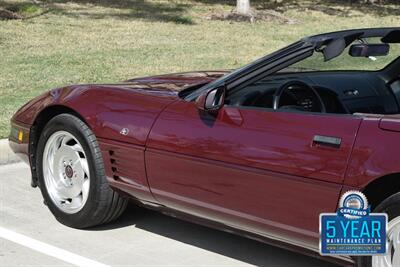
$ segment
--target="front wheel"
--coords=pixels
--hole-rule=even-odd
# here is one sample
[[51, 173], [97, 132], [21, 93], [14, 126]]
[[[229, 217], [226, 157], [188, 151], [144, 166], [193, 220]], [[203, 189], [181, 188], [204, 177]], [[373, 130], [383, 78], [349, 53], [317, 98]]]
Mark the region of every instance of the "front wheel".
[[85, 228], [109, 222], [120, 216], [127, 206], [127, 200], [121, 197], [109, 187], [104, 172], [103, 162], [100, 150], [94, 134], [82, 120], [70, 114], [62, 114], [55, 117], [48, 122], [41, 134], [37, 149], [37, 166], [39, 186], [47, 206], [59, 222], [74, 228]]
[[400, 193], [396, 193], [383, 201], [373, 212], [380, 213], [387, 213], [388, 217], [388, 226], [387, 233], [389, 246], [388, 247], [388, 253], [385, 255], [380, 255], [369, 257], [360, 257], [358, 261], [358, 267], [395, 267], [400, 266]]

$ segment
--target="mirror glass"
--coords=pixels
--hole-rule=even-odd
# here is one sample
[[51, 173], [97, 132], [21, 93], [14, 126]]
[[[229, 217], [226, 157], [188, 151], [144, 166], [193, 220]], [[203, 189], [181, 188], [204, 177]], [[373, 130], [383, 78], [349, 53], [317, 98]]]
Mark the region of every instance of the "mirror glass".
[[355, 44], [350, 47], [349, 53], [351, 57], [369, 57], [384, 56], [388, 55], [390, 48], [391, 47], [387, 44]]
[[213, 110], [218, 109], [223, 105], [224, 99], [225, 90], [224, 87], [219, 87], [212, 90], [207, 94], [205, 102], [205, 109], [208, 110]]

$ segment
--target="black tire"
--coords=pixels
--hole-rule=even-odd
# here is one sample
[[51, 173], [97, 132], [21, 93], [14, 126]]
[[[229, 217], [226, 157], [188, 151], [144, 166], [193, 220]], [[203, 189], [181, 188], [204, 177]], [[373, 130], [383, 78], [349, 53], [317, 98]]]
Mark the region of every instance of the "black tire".
[[[88, 126], [80, 119], [70, 114], [61, 114], [51, 119], [46, 125], [40, 136], [39, 142], [37, 148], [36, 161], [38, 180], [39, 186], [45, 202], [52, 213], [59, 222], [70, 227], [81, 229], [103, 224], [110, 222], [118, 218], [123, 212], [127, 206], [128, 200], [123, 198], [116, 192], [110, 188], [106, 179], [103, 161], [100, 149], [95, 136]], [[87, 156], [90, 174], [90, 182], [88, 198], [81, 210], [72, 214], [66, 213], [60, 209], [55, 205], [50, 197], [44, 182], [43, 169], [43, 154], [46, 143], [50, 136], [57, 131], [65, 131], [70, 133], [78, 140]]]
[[[390, 221], [396, 217], [400, 216], [400, 193], [397, 193], [387, 198], [374, 209], [373, 212], [378, 213], [386, 213], [388, 216], [388, 221]], [[372, 257], [370, 256], [366, 256], [362, 257], [358, 257], [357, 260], [358, 267], [371, 267], [372, 265]]]

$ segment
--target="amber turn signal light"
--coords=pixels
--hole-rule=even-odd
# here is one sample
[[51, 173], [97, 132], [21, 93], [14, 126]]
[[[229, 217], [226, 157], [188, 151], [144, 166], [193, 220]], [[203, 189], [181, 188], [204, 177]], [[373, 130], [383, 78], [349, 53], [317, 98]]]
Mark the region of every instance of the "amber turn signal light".
[[23, 135], [24, 135], [22, 130], [19, 130], [18, 137], [18, 139], [21, 143], [23, 140]]

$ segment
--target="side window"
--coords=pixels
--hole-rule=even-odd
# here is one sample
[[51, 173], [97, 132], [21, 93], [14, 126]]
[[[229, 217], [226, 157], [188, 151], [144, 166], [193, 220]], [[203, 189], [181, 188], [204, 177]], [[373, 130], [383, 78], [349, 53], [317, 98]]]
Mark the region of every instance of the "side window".
[[273, 109], [273, 101], [276, 90], [279, 86], [278, 84], [271, 83], [260, 81], [262, 82], [257, 82], [242, 89], [231, 96], [228, 96], [226, 100], [227, 104], [232, 106], [255, 107]]
[[277, 75], [266, 80], [266, 79], [256, 82], [227, 97], [227, 104], [232, 106], [251, 107], [271, 109], [279, 111], [285, 111], [285, 110], [301, 112], [329, 112], [331, 108], [328, 111], [327, 103], [332, 103], [332, 101], [326, 101], [327, 96], [324, 90], [315, 86], [312, 86], [298, 78], [284, 77]]

